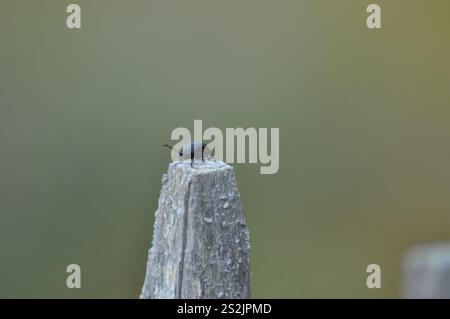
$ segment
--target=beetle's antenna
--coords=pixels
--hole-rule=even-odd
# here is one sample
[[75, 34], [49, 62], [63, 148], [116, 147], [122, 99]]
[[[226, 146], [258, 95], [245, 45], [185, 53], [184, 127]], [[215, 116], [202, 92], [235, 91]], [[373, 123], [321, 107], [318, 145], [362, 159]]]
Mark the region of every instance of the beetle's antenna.
[[171, 146], [167, 144], [164, 144], [161, 146], [166, 147], [172, 150], [173, 149], [178, 152], [180, 152], [172, 147], [174, 146]]

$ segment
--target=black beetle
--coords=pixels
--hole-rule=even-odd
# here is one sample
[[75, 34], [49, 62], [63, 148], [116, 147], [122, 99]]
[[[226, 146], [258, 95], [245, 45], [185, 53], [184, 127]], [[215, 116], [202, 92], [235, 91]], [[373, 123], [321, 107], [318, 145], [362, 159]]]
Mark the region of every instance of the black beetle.
[[[180, 158], [180, 160], [191, 160], [191, 168], [193, 165], [194, 161], [200, 159], [201, 159], [204, 163], [206, 158], [207, 160], [211, 158], [211, 154], [206, 142], [195, 142], [194, 140], [194, 142], [186, 144], [179, 150], [174, 150], [178, 151]], [[162, 145], [170, 149], [175, 149], [171, 146], [167, 144]]]

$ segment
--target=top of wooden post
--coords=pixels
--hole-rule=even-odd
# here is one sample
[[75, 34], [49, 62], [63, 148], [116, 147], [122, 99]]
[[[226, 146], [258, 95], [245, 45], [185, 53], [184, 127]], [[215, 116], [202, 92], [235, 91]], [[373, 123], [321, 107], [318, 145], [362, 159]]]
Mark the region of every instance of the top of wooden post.
[[204, 162], [197, 162], [184, 161], [171, 163], [167, 173], [163, 176], [158, 208], [155, 214], [152, 246], [149, 253], [145, 282], [141, 294], [141, 298], [250, 298], [250, 279], [249, 258], [250, 253], [249, 234], [240, 203], [240, 195], [237, 188], [233, 168], [223, 162], [211, 160]]

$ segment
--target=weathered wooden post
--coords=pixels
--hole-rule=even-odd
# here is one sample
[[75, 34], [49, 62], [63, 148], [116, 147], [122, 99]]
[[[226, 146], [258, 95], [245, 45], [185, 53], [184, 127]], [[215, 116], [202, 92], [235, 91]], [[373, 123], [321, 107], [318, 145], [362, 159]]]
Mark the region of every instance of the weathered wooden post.
[[249, 265], [250, 253], [249, 234], [244, 216], [241, 209], [240, 198], [232, 167], [220, 161], [208, 161], [191, 164], [188, 160], [169, 164], [168, 173], [163, 176], [158, 208], [155, 214], [152, 246], [149, 251], [145, 281], [139, 298], [250, 298], [250, 270]]
[[415, 247], [409, 250], [403, 261], [403, 277], [402, 296], [405, 298], [421, 298], [419, 299], [429, 298], [450, 299], [450, 243], [438, 243]]

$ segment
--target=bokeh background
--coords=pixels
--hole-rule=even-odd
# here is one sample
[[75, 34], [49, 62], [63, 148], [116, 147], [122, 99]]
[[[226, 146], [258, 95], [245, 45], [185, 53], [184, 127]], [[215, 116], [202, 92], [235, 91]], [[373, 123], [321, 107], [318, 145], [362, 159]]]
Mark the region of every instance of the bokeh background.
[[[161, 179], [170, 159], [170, 153], [159, 145], [170, 142], [170, 132], [177, 127], [193, 128], [193, 119], [202, 119], [204, 127], [280, 127], [280, 169], [277, 175], [259, 175], [259, 165], [234, 164], [251, 237], [252, 251], [252, 296], [268, 298], [343, 297], [399, 297], [400, 260], [405, 248], [422, 242], [450, 240], [450, 1], [400, 0], [395, 1], [317, 0], [219, 0], [160, 1], [76, 0], [82, 9], [82, 30], [68, 30], [65, 24], [67, 0], [0, 0], [0, 298], [137, 298], [142, 285]], [[382, 6], [382, 30], [368, 30], [365, 24], [367, 4], [374, 2]], [[82, 289], [69, 289], [65, 286], [67, 264], [78, 263], [82, 269]], [[382, 289], [366, 288], [366, 265], [375, 263], [382, 267]]]

